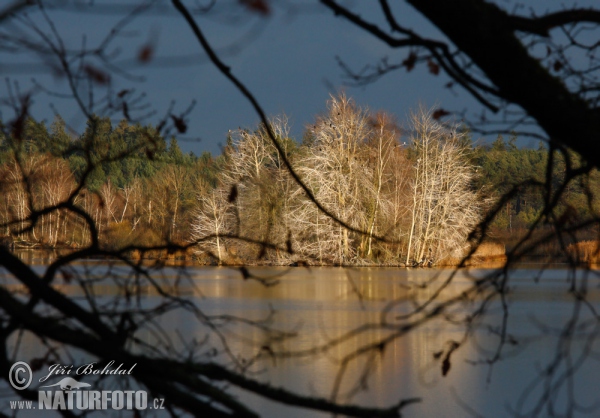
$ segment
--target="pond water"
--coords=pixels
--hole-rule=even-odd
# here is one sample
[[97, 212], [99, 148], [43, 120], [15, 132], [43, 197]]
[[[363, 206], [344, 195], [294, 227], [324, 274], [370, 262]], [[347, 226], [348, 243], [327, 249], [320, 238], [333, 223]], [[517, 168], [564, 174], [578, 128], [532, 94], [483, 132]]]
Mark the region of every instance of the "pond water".
[[[339, 401], [369, 406], [389, 406], [403, 399], [420, 398], [421, 402], [409, 405], [402, 411], [405, 417], [600, 416], [600, 346], [597, 314], [600, 310], [599, 272], [580, 271], [532, 266], [511, 271], [503, 297], [480, 285], [480, 292], [462, 294], [496, 270], [471, 269], [458, 272], [438, 295], [441, 285], [454, 271], [441, 269], [331, 268], [256, 268], [249, 271], [265, 279], [280, 281], [275, 286], [266, 286], [253, 279], [244, 280], [240, 271], [232, 268], [185, 268], [186, 280], [181, 282], [180, 290], [208, 315], [226, 315], [244, 318], [242, 322], [220, 318], [221, 330], [233, 357], [250, 359], [262, 352], [261, 358], [249, 369], [254, 378], [307, 395], [329, 398], [335, 389]], [[305, 409], [288, 407], [239, 391], [234, 391], [249, 407], [265, 417], [284, 417], [330, 416]], [[208, 330], [184, 312], [175, 312], [161, 319], [171, 338], [203, 340]], [[269, 340], [270, 334], [243, 321], [259, 321], [270, 317], [263, 325], [295, 333], [293, 337], [278, 341]], [[372, 350], [343, 366], [343, 358], [383, 339], [388, 342], [382, 350]], [[432, 312], [432, 306], [444, 305], [444, 309], [429, 317], [424, 313], [401, 318], [434, 296], [425, 312]], [[163, 269], [156, 279], [164, 283], [174, 281], [183, 270]], [[103, 275], [107, 267], [98, 262], [92, 267], [79, 267], [82, 274]], [[470, 329], [465, 322], [488, 299], [487, 307], [472, 319]], [[97, 292], [105, 297], [115, 294], [116, 290], [107, 285]], [[112, 267], [110, 275], [127, 274], [124, 267]], [[149, 305], [159, 298], [149, 290], [145, 297]], [[573, 279], [577, 290], [585, 289], [585, 294], [569, 292]], [[443, 374], [443, 361], [449, 353], [448, 370]], [[213, 335], [209, 342], [218, 346], [219, 340]], [[151, 341], [152, 333], [138, 335]], [[77, 289], [62, 288], [76, 296]], [[270, 356], [268, 350], [285, 355]], [[343, 341], [333, 344], [337, 338], [345, 335]], [[359, 333], [346, 334], [361, 327]]]

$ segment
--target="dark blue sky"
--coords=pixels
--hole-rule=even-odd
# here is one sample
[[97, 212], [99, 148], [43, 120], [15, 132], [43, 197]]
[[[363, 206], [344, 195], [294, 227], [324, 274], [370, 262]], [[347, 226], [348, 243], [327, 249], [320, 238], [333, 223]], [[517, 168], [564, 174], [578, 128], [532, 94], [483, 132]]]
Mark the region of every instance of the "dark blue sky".
[[[293, 136], [300, 140], [305, 125], [312, 122], [316, 114], [324, 111], [329, 94], [343, 89], [362, 106], [395, 114], [401, 124], [405, 121], [409, 112], [420, 104], [476, 114], [482, 109], [466, 92], [457, 89], [453, 92], [444, 87], [449, 80], [445, 75], [433, 76], [424, 63], [410, 72], [403, 69], [387, 75], [375, 83], [365, 87], [344, 86], [343, 72], [336, 60], [338, 56], [356, 71], [387, 56], [390, 63], [399, 63], [409, 54], [407, 49], [392, 51], [380, 41], [353, 26], [312, 1], [273, 1], [268, 17], [249, 11], [236, 0], [219, 1], [208, 14], [196, 14], [200, 26], [223, 60], [256, 97], [269, 115], [287, 114], [291, 121]], [[146, 95], [143, 102], [150, 104], [157, 114], [144, 122], [156, 124], [174, 102], [174, 113], [183, 112], [193, 100], [197, 103], [189, 116], [189, 131], [179, 138], [183, 149], [198, 154], [205, 150], [218, 154], [229, 129], [257, 126], [258, 118], [248, 102], [207, 60], [188, 26], [167, 1], [159, 1], [158, 6], [143, 13], [127, 24], [120, 35], [111, 40], [106, 49], [114, 63], [127, 71], [129, 77], [112, 72], [111, 87], [116, 91], [131, 89]], [[71, 5], [79, 2], [58, 1], [59, 8], [47, 12], [66, 46], [74, 49], [98, 46], [123, 15], [126, 2], [97, 1], [83, 12]], [[47, 65], [50, 59], [23, 51], [0, 54], [0, 70], [13, 84], [17, 81], [22, 92], [33, 89], [34, 81], [53, 91], [64, 92], [69, 89], [66, 80], [52, 74]], [[52, 120], [52, 105], [76, 131], [82, 132], [86, 121], [73, 101], [37, 92], [32, 113], [36, 118]], [[431, 25], [409, 6], [400, 3], [400, 15], [405, 25], [416, 28], [424, 35], [443, 39]], [[385, 26], [383, 17], [365, 2], [349, 2], [366, 17]], [[51, 36], [51, 29], [38, 10], [31, 9], [30, 18], [37, 29]], [[135, 58], [145, 44], [155, 45], [153, 61], [142, 65]], [[23, 23], [4, 22], [4, 31], [32, 33]], [[8, 121], [13, 115], [3, 106], [2, 118]], [[101, 69], [106, 66], [92, 57], [89, 62]], [[2, 97], [8, 96], [7, 83], [0, 87]], [[131, 115], [143, 115], [146, 110]]]

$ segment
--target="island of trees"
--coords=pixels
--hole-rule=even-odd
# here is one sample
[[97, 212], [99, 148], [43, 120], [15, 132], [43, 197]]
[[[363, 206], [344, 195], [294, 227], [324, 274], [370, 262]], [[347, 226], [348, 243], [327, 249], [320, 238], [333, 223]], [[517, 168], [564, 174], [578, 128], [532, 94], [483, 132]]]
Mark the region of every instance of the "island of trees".
[[[308, 125], [301, 141], [291, 138], [287, 117], [273, 117], [270, 126], [285, 155], [280, 155], [263, 126], [230, 132], [221, 156], [183, 154], [175, 138], [165, 139], [155, 127], [121, 121], [115, 127], [108, 118], [91, 118], [81, 136], [70, 135], [63, 119], [58, 115], [49, 127], [28, 117], [13, 127], [14, 135], [0, 138], [0, 236], [4, 244], [17, 248], [78, 248], [88, 245], [93, 235], [85, 221], [66, 209], [44, 213], [44, 208], [60, 204], [73, 194], [75, 204], [92, 217], [102, 246], [108, 250], [131, 248], [130, 257], [173, 256], [207, 264], [249, 264], [428, 265], [454, 263], [468, 253], [474, 240], [487, 242], [487, 256], [500, 255], [530, 230], [545, 204], [545, 178], [562, 185], [565, 169], [582, 164], [576, 155], [549, 154], [543, 143], [536, 149], [517, 147], [515, 134], [506, 140], [500, 136], [491, 144], [474, 142], [467, 128], [440, 123], [433, 113], [420, 109], [402, 129], [392, 114], [368, 111], [343, 94], [330, 99], [325, 112]], [[599, 212], [600, 175], [594, 170], [570, 183], [554, 211], [566, 224], [572, 219], [584, 219]], [[148, 249], [173, 243], [187, 250], [170, 254], [154, 252]], [[291, 175], [283, 160], [285, 156], [313, 196], [309, 196]], [[590, 227], [569, 238], [573, 243], [599, 235]], [[555, 243], [537, 248], [539, 255], [553, 255]], [[486, 217], [485, 238], [471, 234]], [[313, 200], [319, 201], [326, 212], [317, 207]]]

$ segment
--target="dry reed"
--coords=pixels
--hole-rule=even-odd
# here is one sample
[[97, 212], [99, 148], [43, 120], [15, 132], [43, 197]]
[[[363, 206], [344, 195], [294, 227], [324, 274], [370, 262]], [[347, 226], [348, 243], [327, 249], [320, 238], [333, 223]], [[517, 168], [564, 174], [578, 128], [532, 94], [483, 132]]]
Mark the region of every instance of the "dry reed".
[[[504, 263], [506, 260], [506, 249], [504, 244], [493, 242], [486, 242], [479, 245], [475, 252], [466, 260], [465, 265], [468, 266], [478, 265], [486, 263]], [[461, 256], [451, 256], [443, 259], [435, 264], [439, 266], [455, 266], [459, 265], [467, 254], [466, 250]]]
[[575, 261], [580, 263], [595, 264], [600, 264], [600, 241], [586, 240], [571, 244], [567, 248], [567, 252]]

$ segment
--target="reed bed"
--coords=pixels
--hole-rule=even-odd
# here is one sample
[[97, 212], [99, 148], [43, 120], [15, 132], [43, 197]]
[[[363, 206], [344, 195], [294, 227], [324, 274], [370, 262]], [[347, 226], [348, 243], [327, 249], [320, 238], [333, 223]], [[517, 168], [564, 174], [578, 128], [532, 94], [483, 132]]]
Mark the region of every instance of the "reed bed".
[[[465, 266], [471, 266], [483, 264], [494, 263], [503, 264], [506, 260], [506, 248], [504, 244], [493, 242], [485, 242], [480, 244], [476, 250], [466, 262]], [[468, 252], [464, 251], [462, 255], [446, 257], [435, 264], [441, 266], [456, 266], [460, 264]]]
[[580, 263], [595, 264], [600, 264], [600, 241], [596, 240], [587, 240], [571, 244], [567, 248], [567, 252], [575, 261]]

